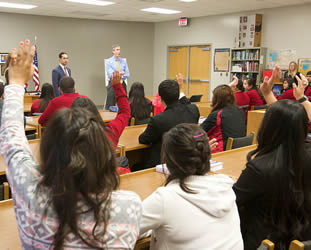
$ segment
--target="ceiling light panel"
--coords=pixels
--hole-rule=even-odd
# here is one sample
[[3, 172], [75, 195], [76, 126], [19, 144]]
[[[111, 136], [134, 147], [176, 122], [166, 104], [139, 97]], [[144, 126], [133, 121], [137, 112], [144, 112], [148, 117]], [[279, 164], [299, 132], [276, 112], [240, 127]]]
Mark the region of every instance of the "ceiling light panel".
[[32, 9], [37, 7], [39, 6], [26, 4], [12, 3], [4, 2], [0, 2], [0, 7], [8, 8], [23, 9]]
[[67, 2], [78, 3], [92, 5], [101, 6], [105, 6], [114, 4], [116, 3], [108, 1], [92, 0], [64, 0]]
[[141, 11], [149, 12], [153, 13], [166, 14], [176, 14], [181, 13], [181, 11], [175, 10], [166, 9], [162, 8], [157, 8], [151, 7], [153, 8], [149, 8], [141, 9]]

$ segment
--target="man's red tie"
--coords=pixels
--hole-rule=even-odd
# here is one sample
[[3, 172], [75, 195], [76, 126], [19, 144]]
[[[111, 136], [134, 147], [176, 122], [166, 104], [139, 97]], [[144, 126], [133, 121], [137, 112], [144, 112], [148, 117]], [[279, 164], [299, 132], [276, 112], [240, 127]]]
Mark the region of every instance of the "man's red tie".
[[67, 68], [65, 66], [64, 69], [66, 76], [69, 76], [67, 70]]

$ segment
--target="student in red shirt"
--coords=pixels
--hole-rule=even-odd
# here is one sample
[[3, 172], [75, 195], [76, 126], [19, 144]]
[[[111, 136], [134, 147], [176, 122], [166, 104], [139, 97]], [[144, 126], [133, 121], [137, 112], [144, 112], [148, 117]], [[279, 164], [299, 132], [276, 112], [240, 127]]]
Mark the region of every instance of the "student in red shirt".
[[87, 97], [79, 94], [80, 93], [75, 93], [75, 83], [73, 78], [66, 76], [61, 79], [59, 83], [60, 87], [60, 91], [62, 95], [53, 99], [49, 104], [43, 113], [40, 117], [38, 121], [42, 126], [45, 126], [50, 118], [52, 117], [54, 113], [60, 109], [65, 108], [70, 108], [72, 104], [73, 101], [78, 97]]
[[238, 90], [234, 93], [235, 99], [235, 103], [240, 106], [249, 105], [250, 103], [250, 99], [248, 95], [244, 92], [243, 82], [242, 80], [238, 80], [238, 84], [236, 86], [236, 90]]
[[307, 86], [305, 88], [305, 96], [307, 96], [310, 101], [311, 99], [311, 71], [308, 71], [306, 77], [306, 78], [308, 82]]
[[256, 80], [253, 78], [251, 78], [247, 80], [244, 80], [243, 84], [244, 88], [247, 92], [246, 93], [248, 96], [250, 100], [250, 104], [249, 102], [250, 107], [253, 106], [261, 106], [265, 105], [265, 102], [263, 98], [256, 85]]
[[34, 101], [31, 107], [31, 115], [33, 115], [35, 113], [43, 113], [44, 111], [47, 107], [49, 103], [54, 97], [54, 89], [52, 85], [48, 83], [44, 83], [42, 86], [41, 90], [41, 94], [39, 98]]
[[286, 78], [283, 83], [283, 87], [284, 91], [281, 96], [279, 96], [278, 95], [277, 100], [288, 99], [295, 101], [296, 101], [296, 99], [293, 94], [293, 87], [294, 79], [292, 78]]

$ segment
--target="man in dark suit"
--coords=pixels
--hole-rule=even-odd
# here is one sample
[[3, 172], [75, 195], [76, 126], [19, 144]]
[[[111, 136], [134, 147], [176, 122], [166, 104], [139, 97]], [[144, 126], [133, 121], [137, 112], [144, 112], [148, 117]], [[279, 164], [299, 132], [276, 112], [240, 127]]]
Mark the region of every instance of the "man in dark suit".
[[54, 89], [55, 97], [60, 96], [61, 94], [59, 90], [59, 82], [63, 76], [71, 76], [71, 70], [67, 67], [66, 66], [68, 63], [68, 56], [66, 52], [61, 52], [59, 55], [59, 64], [52, 72], [52, 80]]
[[158, 88], [158, 92], [160, 96], [165, 109], [162, 113], [150, 118], [150, 120], [146, 129], [139, 137], [139, 142], [143, 144], [152, 144], [151, 149], [151, 153], [149, 159], [145, 164], [145, 168], [149, 168], [154, 167], [158, 164], [160, 164], [160, 156], [162, 141], [162, 137], [164, 133], [168, 131], [172, 128], [181, 123], [196, 123], [197, 125], [200, 116], [199, 111], [196, 105], [192, 104], [183, 104], [179, 103], [179, 87], [178, 83], [174, 80], [166, 80], [161, 82]]

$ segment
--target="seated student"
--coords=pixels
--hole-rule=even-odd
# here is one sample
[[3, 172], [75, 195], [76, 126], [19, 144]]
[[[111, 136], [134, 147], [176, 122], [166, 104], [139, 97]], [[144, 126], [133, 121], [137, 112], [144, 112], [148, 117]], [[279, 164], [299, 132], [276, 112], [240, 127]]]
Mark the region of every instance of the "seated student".
[[220, 249], [243, 250], [243, 243], [240, 228], [240, 222], [237, 208], [235, 202], [235, 196], [232, 188], [233, 180], [226, 175], [218, 174], [209, 174], [210, 166], [211, 152], [209, 146], [208, 138], [205, 132], [196, 124], [179, 124], [164, 135], [162, 149], [162, 162], [165, 163], [170, 173], [167, 178], [165, 186], [157, 189], [156, 191], [143, 201], [143, 214], [140, 226], [140, 235], [152, 229], [151, 250], [160, 249], [158, 250], [173, 249], [185, 250], [192, 249]]
[[289, 99], [295, 101], [296, 101], [296, 100], [293, 93], [293, 87], [294, 79], [292, 78], [286, 78], [285, 80], [284, 78], [283, 87], [283, 92], [281, 96], [275, 97], [278, 99], [276, 100]]
[[310, 144], [305, 142], [308, 131], [308, 116], [303, 106], [311, 105], [304, 96], [304, 90], [301, 83], [300, 95], [294, 87], [294, 94], [298, 101], [286, 100], [277, 101], [272, 92], [273, 81], [279, 74], [279, 69], [276, 67], [270, 81], [266, 78], [261, 89], [267, 103], [271, 104], [267, 109], [258, 133], [258, 147], [249, 153], [246, 168], [233, 187], [237, 197], [236, 201], [239, 208], [245, 250], [257, 249], [263, 239], [268, 239], [276, 244], [277, 249], [288, 249], [290, 241], [296, 239], [301, 241], [306, 240], [311, 240], [311, 172], [310, 165], [311, 157]]
[[234, 95], [231, 89], [228, 85], [218, 85], [213, 91], [212, 106], [212, 110], [210, 114], [201, 125], [201, 126], [207, 133], [210, 139], [217, 138], [218, 145], [213, 151], [213, 153], [217, 152], [221, 152], [225, 150], [228, 138], [229, 137], [236, 138], [246, 136], [245, 115], [243, 109], [239, 108], [234, 104], [235, 100]]
[[306, 75], [307, 83], [305, 89], [305, 95], [309, 98], [307, 99], [311, 100], [311, 71], [308, 71]]
[[252, 79], [244, 80], [243, 85], [243, 86], [246, 91], [247, 96], [248, 95], [250, 100], [249, 105], [250, 105], [249, 109], [252, 106], [261, 106], [265, 105], [265, 103], [264, 99], [261, 94], [256, 85], [256, 79], [250, 78]]
[[0, 126], [1, 124], [2, 111], [3, 107], [3, 98], [4, 88], [4, 84], [2, 83], [0, 83]]
[[150, 168], [155, 166], [160, 163], [160, 154], [162, 142], [162, 138], [163, 134], [176, 125], [182, 123], [197, 123], [200, 116], [199, 111], [196, 105], [192, 104], [185, 105], [178, 102], [179, 98], [179, 87], [178, 83], [174, 80], [165, 80], [160, 83], [158, 90], [162, 103], [166, 107], [163, 112], [151, 118], [146, 129], [139, 137], [139, 142], [143, 144], [152, 144], [151, 149], [151, 153], [149, 159], [145, 164], [145, 168]]
[[235, 99], [235, 103], [240, 106], [249, 105], [250, 103], [250, 99], [248, 95], [243, 91], [245, 91], [243, 86], [243, 82], [242, 80], [238, 80], [238, 82], [236, 86], [236, 90], [238, 90], [234, 93]]
[[[145, 97], [144, 87], [142, 83], [138, 82], [134, 82], [131, 87], [129, 94], [129, 100], [131, 111], [131, 117], [135, 117], [135, 125], [145, 124], [149, 122], [150, 115], [152, 111], [152, 105], [151, 101], [146, 98]], [[130, 125], [130, 120], [129, 123]]]
[[[27, 141], [22, 124], [23, 109], [24, 83], [32, 77], [33, 57], [35, 50], [34, 45], [28, 54], [29, 40], [25, 44], [21, 43], [18, 51], [17, 64], [11, 64], [9, 69], [10, 85], [5, 88], [5, 95], [3, 119], [7, 126], [1, 126], [1, 153], [7, 165], [6, 173], [12, 192], [20, 236], [22, 249], [133, 249], [139, 233], [139, 224], [141, 217], [141, 202], [139, 197], [133, 192], [118, 190], [119, 179], [116, 173], [116, 165], [113, 150], [98, 117], [85, 110], [79, 109], [62, 109], [52, 117], [41, 140], [40, 151], [40, 166], [35, 162]], [[120, 81], [120, 75], [113, 80], [117, 85]]]
[[60, 109], [65, 108], [70, 108], [72, 104], [73, 101], [78, 97], [87, 97], [79, 94], [80, 93], [75, 93], [75, 83], [73, 78], [68, 76], [64, 76], [60, 81], [59, 84], [60, 88], [59, 89], [62, 94], [62, 95], [57, 97], [50, 101], [49, 105], [47, 107], [40, 117], [38, 121], [42, 126], [45, 126], [50, 118], [54, 115], [54, 113]]
[[43, 113], [44, 111], [47, 107], [49, 103], [54, 97], [54, 89], [52, 85], [48, 83], [44, 83], [42, 86], [41, 90], [41, 94], [39, 98], [34, 101], [31, 107], [31, 115], [33, 115], [33, 113]]

